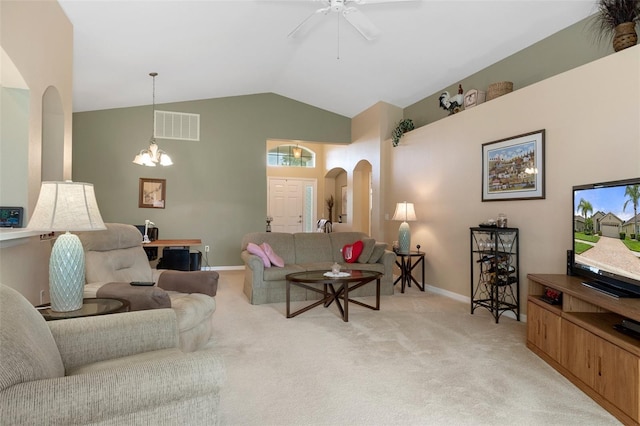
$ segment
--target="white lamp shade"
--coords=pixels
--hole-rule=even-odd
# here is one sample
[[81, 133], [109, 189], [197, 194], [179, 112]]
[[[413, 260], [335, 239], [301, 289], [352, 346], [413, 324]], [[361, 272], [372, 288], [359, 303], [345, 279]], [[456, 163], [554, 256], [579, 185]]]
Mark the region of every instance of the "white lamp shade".
[[417, 220], [415, 212], [414, 204], [406, 202], [397, 203], [395, 212], [391, 220], [403, 221], [405, 222]]
[[39, 197], [33, 214], [26, 229], [37, 231], [82, 231], [105, 230], [106, 228], [99, 211], [92, 184], [67, 181], [65, 182], [43, 182], [41, 188]]
[[52, 248], [49, 267], [49, 281], [51, 301], [51, 310], [58, 312], [64, 312], [73, 311], [81, 308], [83, 303], [83, 290], [85, 282], [85, 261], [83, 248], [80, 240], [77, 235], [70, 234], [68, 231], [90, 231], [106, 229], [98, 208], [92, 183], [65, 182], [43, 182], [35, 209], [27, 228], [31, 230], [48, 232], [57, 231], [67, 231], [67, 233], [59, 236]]

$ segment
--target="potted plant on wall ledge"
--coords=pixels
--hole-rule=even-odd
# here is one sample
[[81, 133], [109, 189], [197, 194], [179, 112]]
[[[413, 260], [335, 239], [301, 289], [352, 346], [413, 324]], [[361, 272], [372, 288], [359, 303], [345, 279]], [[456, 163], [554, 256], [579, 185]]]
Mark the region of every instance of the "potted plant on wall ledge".
[[616, 52], [636, 45], [638, 37], [635, 28], [637, 23], [640, 22], [640, 1], [636, 0], [598, 0], [598, 12], [594, 17], [593, 25], [597, 33], [597, 40], [599, 41], [603, 38], [612, 38], [613, 48]]
[[400, 139], [405, 133], [409, 131], [414, 130], [414, 125], [412, 119], [402, 119], [398, 124], [392, 132], [392, 142], [394, 147], [398, 146]]

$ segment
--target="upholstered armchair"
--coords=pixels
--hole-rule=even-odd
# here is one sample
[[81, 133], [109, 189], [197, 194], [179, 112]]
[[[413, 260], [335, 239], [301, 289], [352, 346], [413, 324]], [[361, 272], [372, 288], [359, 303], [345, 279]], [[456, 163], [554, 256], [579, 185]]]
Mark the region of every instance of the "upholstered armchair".
[[219, 391], [225, 376], [222, 361], [209, 349], [186, 354], [179, 349], [175, 312], [171, 309], [150, 310], [46, 322], [41, 314], [18, 292], [0, 283], [0, 424], [15, 425], [72, 425], [76, 424], [125, 425], [173, 424], [210, 425], [218, 423]]
[[[171, 308], [176, 312], [181, 349], [188, 351], [196, 350], [205, 345], [211, 336], [213, 315], [216, 305], [214, 298], [217, 291], [219, 274], [214, 271], [180, 271], [152, 269], [142, 245], [142, 236], [135, 226], [126, 224], [106, 223], [106, 231], [83, 232], [77, 233], [85, 250], [85, 269], [86, 281], [84, 297], [113, 297], [128, 300], [132, 311], [162, 308]], [[154, 286], [147, 287], [130, 285], [131, 281], [156, 282]]]

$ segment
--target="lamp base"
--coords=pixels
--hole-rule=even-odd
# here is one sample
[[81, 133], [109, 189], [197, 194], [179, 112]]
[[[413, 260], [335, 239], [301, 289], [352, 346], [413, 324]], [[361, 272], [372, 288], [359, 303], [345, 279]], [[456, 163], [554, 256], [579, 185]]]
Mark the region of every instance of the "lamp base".
[[52, 311], [59, 312], [68, 312], [80, 309], [83, 303], [83, 293], [85, 281], [85, 263], [83, 247], [79, 238], [75, 235], [68, 232], [57, 237], [56, 241], [52, 249], [49, 268], [49, 275], [51, 306]]
[[398, 241], [398, 252], [402, 254], [408, 254], [410, 251], [410, 247], [411, 237], [409, 224], [406, 221], [401, 224], [399, 228]]

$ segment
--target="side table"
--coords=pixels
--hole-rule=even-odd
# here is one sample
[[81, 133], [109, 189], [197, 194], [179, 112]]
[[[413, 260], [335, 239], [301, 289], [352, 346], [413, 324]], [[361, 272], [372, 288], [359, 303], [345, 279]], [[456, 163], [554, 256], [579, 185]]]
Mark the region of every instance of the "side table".
[[56, 312], [51, 310], [50, 304], [35, 306], [47, 321], [74, 318], [102, 315], [129, 311], [129, 302], [123, 299], [109, 298], [87, 298], [83, 300], [83, 306], [78, 310], [66, 312]]
[[[425, 267], [424, 262], [425, 256], [425, 252], [415, 251], [411, 251], [408, 253], [400, 253], [396, 252], [396, 264], [400, 269], [400, 276], [394, 281], [394, 286], [401, 280], [401, 293], [405, 292], [405, 286], [411, 287], [412, 280], [420, 290], [424, 292], [425, 290]], [[417, 265], [421, 264], [422, 280], [422, 286], [412, 275], [412, 271]], [[415, 261], [411, 260], [415, 258]]]

